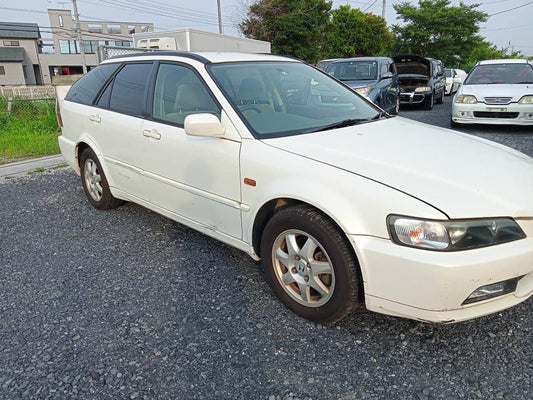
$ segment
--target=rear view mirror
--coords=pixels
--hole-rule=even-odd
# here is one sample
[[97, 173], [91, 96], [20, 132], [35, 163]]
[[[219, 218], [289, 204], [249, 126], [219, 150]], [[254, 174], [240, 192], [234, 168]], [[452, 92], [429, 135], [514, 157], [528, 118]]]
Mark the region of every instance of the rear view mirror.
[[220, 137], [224, 135], [225, 131], [220, 122], [218, 118], [212, 114], [204, 113], [200, 113], [198, 114], [192, 114], [187, 116], [184, 121], [184, 127], [186, 134], [191, 136], [210, 137]]

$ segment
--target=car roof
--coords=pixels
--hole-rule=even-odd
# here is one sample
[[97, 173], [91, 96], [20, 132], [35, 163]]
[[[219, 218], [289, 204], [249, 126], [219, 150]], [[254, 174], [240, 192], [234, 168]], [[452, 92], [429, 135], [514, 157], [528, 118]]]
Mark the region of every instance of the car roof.
[[199, 52], [177, 51], [162, 51], [158, 50], [153, 52], [143, 52], [117, 56], [105, 61], [106, 62], [110, 61], [114, 62], [134, 59], [136, 60], [153, 60], [164, 59], [168, 60], [174, 58], [189, 58], [206, 64], [211, 63], [236, 62], [243, 61], [288, 61], [299, 62], [299, 60], [286, 56], [282, 56], [270, 54], [249, 53], [231, 52]]
[[487, 60], [481, 61], [476, 65], [484, 65], [503, 64], [523, 64], [527, 63], [531, 64], [531, 62], [525, 59], [497, 59], [495, 60]]

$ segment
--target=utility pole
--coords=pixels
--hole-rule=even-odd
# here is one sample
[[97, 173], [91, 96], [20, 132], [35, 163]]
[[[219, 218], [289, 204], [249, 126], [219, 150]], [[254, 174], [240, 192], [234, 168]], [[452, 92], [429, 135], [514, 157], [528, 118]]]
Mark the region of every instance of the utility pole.
[[386, 0], [383, 0], [382, 13], [382, 18], [385, 19], [386, 2]]
[[220, 0], [217, 0], [218, 15], [219, 33], [222, 34], [222, 27], [221, 10], [221, 5]]
[[72, 0], [75, 18], [77, 36], [80, 47], [80, 52], [82, 60], [82, 64], [83, 74], [87, 73], [87, 68], [85, 55], [84, 46], [81, 29], [79, 19], [79, 14], [78, 12], [76, 0]]

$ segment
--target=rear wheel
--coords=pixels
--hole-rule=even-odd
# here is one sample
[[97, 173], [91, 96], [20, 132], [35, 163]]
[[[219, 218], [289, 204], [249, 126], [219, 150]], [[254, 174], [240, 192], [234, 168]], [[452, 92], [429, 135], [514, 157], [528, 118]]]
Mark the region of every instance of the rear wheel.
[[80, 168], [82, 184], [87, 197], [90, 203], [97, 209], [104, 210], [115, 208], [123, 204], [123, 201], [114, 197], [111, 193], [107, 180], [98, 159], [92, 150], [88, 148], [82, 151], [80, 158]]
[[338, 320], [349, 314], [357, 305], [358, 294], [362, 291], [358, 266], [347, 239], [330, 220], [313, 208], [306, 206], [294, 206], [285, 209], [274, 215], [264, 230], [261, 243], [261, 253], [266, 277], [276, 295], [290, 310], [303, 317], [314, 321], [329, 322]]

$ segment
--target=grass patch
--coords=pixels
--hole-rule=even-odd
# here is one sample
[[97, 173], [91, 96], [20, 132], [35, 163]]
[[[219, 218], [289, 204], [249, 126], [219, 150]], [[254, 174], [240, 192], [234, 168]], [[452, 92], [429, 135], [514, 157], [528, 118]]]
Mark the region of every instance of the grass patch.
[[6, 99], [0, 99], [0, 164], [27, 158], [58, 154], [60, 151], [57, 139], [60, 133], [55, 114], [55, 99], [39, 100], [21, 100], [17, 99], [12, 102], [11, 111], [9, 114], [6, 108], [8, 103]]

